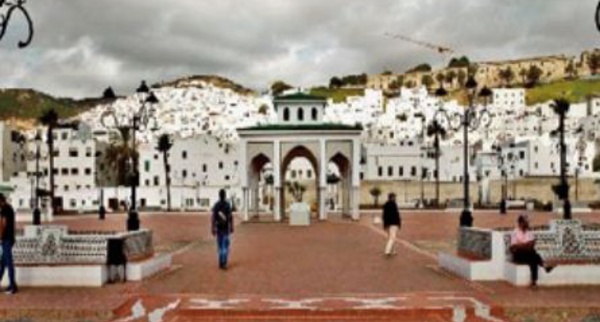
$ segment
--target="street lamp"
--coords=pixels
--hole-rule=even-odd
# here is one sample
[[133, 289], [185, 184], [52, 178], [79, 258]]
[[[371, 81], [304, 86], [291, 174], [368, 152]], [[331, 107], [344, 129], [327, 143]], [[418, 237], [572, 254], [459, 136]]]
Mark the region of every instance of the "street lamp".
[[[469, 184], [470, 184], [469, 175], [469, 154], [468, 133], [477, 129], [482, 125], [487, 127], [491, 121], [491, 117], [487, 109], [487, 102], [492, 93], [489, 88], [483, 87], [478, 94], [477, 89], [478, 85], [473, 76], [470, 76], [465, 85], [468, 94], [469, 106], [465, 108], [463, 114], [457, 113], [450, 114], [442, 107], [438, 110], [434, 116], [434, 120], [438, 120], [438, 118], [445, 118], [449, 127], [456, 131], [463, 129], [464, 163], [463, 185], [464, 193], [464, 205], [460, 220], [460, 227], [471, 227], [473, 222], [472, 213], [470, 209]], [[475, 105], [477, 96], [483, 99], [484, 105], [483, 109], [478, 111]]]
[[[502, 149], [499, 145], [497, 148], [497, 157], [499, 161], [499, 167], [503, 178], [502, 195], [500, 205], [500, 214], [507, 214], [507, 205], [508, 183], [508, 176], [509, 168], [514, 172], [514, 164], [517, 159], [515, 154], [511, 152], [505, 155], [502, 153]], [[513, 195], [514, 198], [514, 192]]]
[[26, 21], [28, 28], [28, 35], [25, 41], [18, 41], [18, 48], [23, 48], [29, 45], [33, 37], [34, 32], [32, 20], [27, 10], [24, 6], [27, 0], [15, 0], [11, 1], [7, 0], [0, 0], [0, 10], [4, 7], [8, 8], [5, 14], [0, 14], [0, 42], [5, 35], [5, 34], [12, 16], [16, 11], [20, 11]]
[[[150, 123], [150, 119], [155, 117], [155, 105], [159, 103], [159, 100], [146, 84], [143, 80], [135, 92], [138, 94], [139, 106], [133, 112], [131, 119], [131, 124], [122, 125], [118, 123], [116, 116], [112, 110], [107, 112], [102, 116], [113, 116], [116, 123], [115, 125], [120, 129], [131, 133], [132, 147], [132, 153], [129, 160], [130, 164], [130, 174], [128, 182], [131, 188], [131, 205], [128, 212], [127, 227], [128, 231], [132, 231], [139, 230], [140, 226], [140, 222], [136, 204], [137, 194], [136, 188], [139, 183], [138, 160], [136, 141], [136, 131], [140, 130], [141, 125], [146, 129]], [[115, 100], [116, 98], [113, 90], [109, 87], [104, 92], [103, 98], [106, 100]], [[156, 120], [154, 120], [154, 125], [156, 125]]]
[[34, 141], [36, 146], [35, 159], [36, 160], [35, 167], [35, 194], [33, 216], [33, 225], [41, 225], [41, 212], [39, 208], [39, 182], [40, 172], [39, 168], [40, 154], [40, 149], [42, 142], [41, 134], [38, 130], [35, 136]]
[[559, 117], [559, 126], [557, 130], [559, 136], [560, 158], [560, 180], [559, 184], [553, 186], [554, 191], [561, 201], [563, 199], [563, 218], [566, 220], [572, 220], [571, 205], [569, 198], [569, 185], [567, 179], [567, 163], [566, 158], [567, 148], [565, 142], [565, 120], [571, 104], [565, 99], [561, 98], [562, 99], [556, 99], [552, 105], [553, 110]]

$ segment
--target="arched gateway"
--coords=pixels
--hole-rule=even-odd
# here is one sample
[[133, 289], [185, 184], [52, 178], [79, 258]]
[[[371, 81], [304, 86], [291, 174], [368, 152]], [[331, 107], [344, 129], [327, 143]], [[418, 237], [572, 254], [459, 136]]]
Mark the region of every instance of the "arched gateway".
[[361, 127], [338, 124], [324, 123], [323, 118], [327, 102], [324, 98], [299, 93], [278, 97], [273, 101], [278, 117], [278, 123], [238, 129], [240, 140], [241, 185], [244, 197], [244, 221], [249, 220], [251, 215], [259, 209], [261, 175], [266, 165], [271, 164], [272, 169], [273, 199], [273, 216], [276, 221], [280, 221], [285, 213], [285, 173], [292, 160], [296, 158], [306, 158], [312, 166], [315, 174], [318, 218], [322, 220], [327, 218], [326, 192], [327, 186], [328, 165], [332, 163], [337, 166], [342, 190], [341, 207], [343, 214], [351, 216], [355, 220], [359, 220], [359, 196], [360, 180], [359, 175]]

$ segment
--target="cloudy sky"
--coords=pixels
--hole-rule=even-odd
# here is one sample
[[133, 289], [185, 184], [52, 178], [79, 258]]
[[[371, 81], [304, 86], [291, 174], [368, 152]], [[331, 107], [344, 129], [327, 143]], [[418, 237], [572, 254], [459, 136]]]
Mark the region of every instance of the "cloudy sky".
[[534, 55], [564, 53], [574, 54], [599, 45], [600, 34], [596, 31], [593, 18], [597, 0], [281, 0], [28, 0], [27, 5], [34, 21], [36, 31], [32, 44], [23, 50], [16, 49], [17, 40], [24, 35], [24, 24], [18, 14], [13, 17], [7, 35], [0, 43], [0, 87], [31, 87], [59, 96], [96, 96], [108, 85], [114, 86], [120, 94], [132, 92], [142, 78], [152, 82], [194, 74], [220, 74], [255, 89], [265, 89], [272, 81], [281, 79], [298, 86], [327, 83], [330, 76], [364, 72], [377, 73], [386, 69], [402, 71], [422, 61], [440, 65], [448, 59], [419, 46], [384, 37], [385, 32], [401, 34], [450, 47], [476, 60], [508, 59]]

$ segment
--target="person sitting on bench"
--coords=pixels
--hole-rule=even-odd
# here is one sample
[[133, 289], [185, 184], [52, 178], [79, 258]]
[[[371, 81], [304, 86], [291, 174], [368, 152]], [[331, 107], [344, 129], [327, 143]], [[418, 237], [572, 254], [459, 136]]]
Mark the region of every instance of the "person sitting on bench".
[[518, 264], [525, 264], [530, 267], [531, 275], [531, 287], [536, 287], [538, 278], [538, 267], [544, 267], [547, 273], [551, 272], [554, 266], [545, 265], [544, 261], [535, 249], [535, 239], [532, 232], [530, 230], [529, 221], [525, 215], [520, 215], [517, 222], [517, 226], [511, 235], [511, 242], [510, 251], [513, 257], [513, 261]]

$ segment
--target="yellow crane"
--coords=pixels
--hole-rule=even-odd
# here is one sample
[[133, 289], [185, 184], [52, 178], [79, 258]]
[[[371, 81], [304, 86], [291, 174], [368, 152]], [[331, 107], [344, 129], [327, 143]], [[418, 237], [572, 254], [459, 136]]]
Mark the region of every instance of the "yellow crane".
[[442, 55], [455, 53], [456, 52], [452, 49], [448, 47], [437, 45], [423, 41], [414, 39], [403, 35], [397, 34], [385, 33], [385, 36], [391, 38], [400, 40], [424, 47], [428, 48], [429, 49], [437, 51], [438, 53]]

